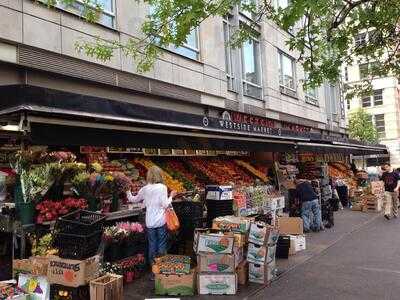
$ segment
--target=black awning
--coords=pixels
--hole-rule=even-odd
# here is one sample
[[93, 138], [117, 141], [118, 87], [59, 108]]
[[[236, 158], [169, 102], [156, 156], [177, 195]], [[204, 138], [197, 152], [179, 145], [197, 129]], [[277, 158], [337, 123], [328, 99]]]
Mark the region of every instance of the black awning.
[[386, 153], [386, 147], [381, 145], [365, 145], [361, 143], [347, 140], [342, 140], [337, 144], [329, 137], [316, 133], [297, 132], [281, 128], [257, 127], [250, 124], [240, 124], [206, 115], [200, 115], [146, 106], [108, 99], [25, 85], [0, 86], [0, 115], [7, 117], [24, 115], [30, 124], [30, 138], [33, 143], [46, 145], [90, 145], [144, 147], [155, 148], [206, 149], [287, 152], [299, 151], [303, 152], [367, 154]]

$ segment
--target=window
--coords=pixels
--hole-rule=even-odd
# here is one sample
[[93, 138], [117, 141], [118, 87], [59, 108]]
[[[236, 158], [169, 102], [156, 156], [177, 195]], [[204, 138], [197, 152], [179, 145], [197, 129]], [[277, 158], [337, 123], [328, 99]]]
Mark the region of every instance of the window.
[[344, 78], [347, 83], [349, 80], [348, 68], [347, 65], [344, 69]]
[[233, 59], [234, 55], [233, 50], [229, 44], [233, 29], [233, 16], [229, 15], [224, 18], [224, 19], [223, 23], [225, 48], [225, 64], [228, 86], [228, 90], [235, 91], [236, 91], [235, 83], [234, 68], [234, 61]]
[[[305, 102], [310, 104], [318, 106], [318, 100], [317, 89], [315, 88], [307, 88], [305, 91], [306, 96], [305, 98]], [[307, 72], [305, 75], [305, 79], [307, 82], [309, 75]]]
[[257, 38], [254, 37], [247, 41], [243, 43], [242, 48], [242, 61], [243, 83], [243, 91], [245, 95], [260, 99], [262, 98], [261, 77], [261, 65], [260, 44]]
[[[98, 23], [108, 27], [115, 28], [115, 11], [114, 0], [97, 0], [97, 4], [101, 5], [102, 10], [98, 20], [97, 21]], [[69, 4], [62, 3], [58, 0], [56, 0], [55, 7], [62, 9], [75, 14], [81, 15], [84, 13], [85, 5], [84, 6], [85, 0], [71, 0]], [[47, 2], [44, 0], [40, 0], [45, 3]]]
[[347, 110], [350, 110], [351, 108], [351, 103], [349, 99], [347, 99]]
[[362, 106], [363, 108], [367, 107], [371, 107], [371, 97], [369, 96], [365, 96], [367, 97], [363, 97], [362, 100]]
[[178, 47], [171, 46], [167, 48], [176, 53], [194, 60], [198, 60], [199, 58], [200, 51], [199, 46], [199, 32], [198, 28], [196, 28], [186, 37], [186, 41], [185, 42], [182, 46]]
[[295, 60], [287, 55], [281, 52], [279, 54], [279, 77], [280, 85], [286, 88], [293, 90], [295, 90]]
[[[199, 46], [199, 28], [197, 27], [190, 32], [182, 46], [176, 47], [172, 45], [166, 47], [165, 49], [175, 53], [186, 57], [194, 60], [198, 60], [199, 58], [200, 51]], [[151, 15], [154, 11], [154, 8], [151, 4], [149, 7], [149, 12]], [[176, 25], [172, 22], [171, 26], [173, 31]]]
[[375, 122], [375, 126], [378, 134], [378, 138], [385, 138], [385, 121], [384, 114], [378, 114], [374, 116]]
[[359, 73], [360, 79], [363, 79], [367, 77], [369, 72], [369, 67], [368, 63], [363, 63], [365, 64], [360, 64], [359, 67]]
[[384, 105], [383, 104], [383, 90], [381, 89], [377, 90], [374, 90], [373, 94], [373, 98], [374, 106]]
[[257, 1], [255, 0], [241, 0], [241, 2], [240, 13], [250, 19], [255, 19], [256, 16], [255, 15], [253, 12], [245, 9], [247, 7], [251, 8], [257, 4]]
[[279, 8], [284, 9], [288, 7], [291, 3], [291, 0], [276, 0], [276, 8]]
[[365, 45], [366, 43], [367, 36], [367, 32], [363, 32], [365, 33], [360, 33], [356, 35], [355, 40], [355, 46], [357, 47], [361, 47]]

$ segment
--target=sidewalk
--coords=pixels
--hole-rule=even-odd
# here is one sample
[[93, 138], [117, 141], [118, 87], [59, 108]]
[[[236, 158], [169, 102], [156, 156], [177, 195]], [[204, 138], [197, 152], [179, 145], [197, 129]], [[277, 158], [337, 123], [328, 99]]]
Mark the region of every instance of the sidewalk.
[[[277, 264], [279, 276], [282, 279], [288, 272], [312, 258], [316, 256], [353, 232], [358, 230], [380, 216], [379, 214], [356, 212], [348, 210], [344, 210], [335, 213], [335, 226], [322, 232], [307, 234], [307, 250], [299, 253], [286, 259], [281, 259], [277, 260]], [[164, 298], [159, 296], [154, 296], [154, 282], [150, 281], [147, 275], [145, 277], [129, 285], [124, 287], [124, 299], [129, 300], [142, 300], [146, 298]], [[245, 299], [256, 294], [266, 287], [258, 284], [250, 284], [247, 286], [239, 286], [239, 291], [237, 295], [233, 296], [219, 296], [217, 300], [222, 300]], [[214, 296], [195, 296], [189, 298], [195, 298], [201, 300], [211, 300], [217, 298]]]

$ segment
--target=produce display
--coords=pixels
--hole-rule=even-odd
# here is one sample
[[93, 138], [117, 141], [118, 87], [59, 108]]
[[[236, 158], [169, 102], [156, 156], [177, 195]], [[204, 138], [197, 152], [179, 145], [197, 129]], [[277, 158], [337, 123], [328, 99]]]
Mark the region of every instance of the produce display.
[[264, 173], [261, 171], [257, 169], [248, 163], [242, 160], [235, 160], [235, 163], [244, 168], [248, 171], [252, 173], [252, 174], [260, 179], [264, 182], [268, 182], [268, 177], [266, 176], [266, 172]]
[[33, 236], [31, 239], [32, 241], [32, 255], [35, 256], [41, 256], [56, 255], [58, 252], [58, 250], [53, 248], [52, 246], [53, 240], [53, 235], [50, 233], [45, 235], [39, 239]]
[[186, 256], [178, 255], [164, 255], [166, 256], [159, 257], [155, 259], [155, 263], [152, 268], [153, 272], [153, 273], [157, 274], [161, 273], [162, 274], [189, 274], [190, 272], [190, 267], [191, 261], [190, 257]]
[[36, 205], [37, 215], [36, 222], [39, 224], [50, 221], [54, 221], [60, 216], [66, 215], [68, 213], [78, 209], [87, 209], [87, 203], [85, 199], [80, 198], [80, 199], [70, 197], [60, 201], [44, 200]]
[[[181, 193], [185, 192], [185, 190], [182, 183], [177, 180], [173, 179], [174, 178], [164, 171], [163, 170], [162, 174], [164, 181], [166, 185], [170, 190], [174, 190], [179, 193]], [[136, 160], [135, 158], [135, 163], [139, 164], [146, 168], [147, 170], [154, 166], [157, 166], [152, 161], [146, 158], [137, 158]]]

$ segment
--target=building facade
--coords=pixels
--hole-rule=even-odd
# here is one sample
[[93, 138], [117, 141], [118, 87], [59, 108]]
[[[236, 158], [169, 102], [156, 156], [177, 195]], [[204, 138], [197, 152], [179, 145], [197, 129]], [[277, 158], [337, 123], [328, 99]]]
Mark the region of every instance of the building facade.
[[[100, 62], [77, 51], [75, 45], [77, 41], [92, 40], [97, 37], [124, 42], [130, 38], [140, 36], [140, 26], [150, 9], [140, 1], [122, 0], [102, 0], [104, 10], [98, 22], [94, 24], [87, 23], [79, 17], [83, 1], [76, 0], [72, 6], [49, 9], [39, 1], [25, 0], [0, 0], [0, 86], [27, 85], [52, 90], [108, 99], [132, 104], [178, 112], [219, 117], [224, 111], [239, 112], [276, 121], [280, 127], [305, 128], [313, 132], [341, 137], [345, 136], [345, 109], [338, 86], [327, 84], [314, 90], [304, 91], [301, 83], [306, 77], [301, 67], [296, 61], [297, 53], [290, 51], [286, 43], [290, 35], [269, 20], [261, 22], [253, 38], [238, 49], [231, 49], [226, 43], [236, 27], [252, 18], [236, 8], [225, 18], [208, 18], [188, 37], [185, 45], [178, 48], [168, 47], [156, 61], [153, 69], [143, 74], [138, 74], [133, 60], [117, 49], [110, 61]], [[384, 96], [396, 93], [394, 89], [384, 89]]]
[[[347, 114], [349, 115], [361, 108], [371, 115], [372, 121], [377, 130], [379, 142], [387, 146], [390, 157], [391, 164], [395, 167], [400, 167], [400, 128], [399, 83], [397, 78], [393, 77], [385, 77], [372, 80], [372, 94], [368, 96], [355, 98], [346, 100], [346, 104]], [[365, 76], [363, 72], [365, 65], [364, 63], [348, 66], [344, 69], [344, 81], [348, 84], [356, 84], [361, 82]]]

